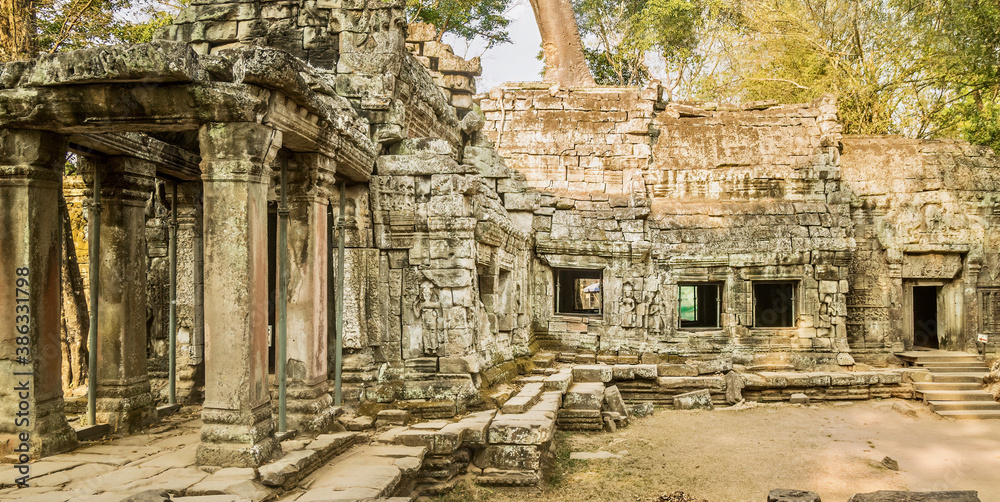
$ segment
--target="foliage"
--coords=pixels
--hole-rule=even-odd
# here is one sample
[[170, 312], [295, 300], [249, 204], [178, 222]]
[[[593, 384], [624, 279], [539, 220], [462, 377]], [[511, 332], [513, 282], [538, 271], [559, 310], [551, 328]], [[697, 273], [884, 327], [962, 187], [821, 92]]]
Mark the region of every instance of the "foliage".
[[480, 39], [485, 42], [487, 48], [511, 41], [506, 30], [511, 20], [503, 15], [512, 6], [513, 0], [406, 0], [408, 22], [420, 21], [434, 25], [437, 30], [438, 41], [447, 32], [467, 40]]
[[[179, 3], [127, 0], [32, 0], [22, 3], [21, 10], [13, 15], [31, 19], [34, 26], [34, 51], [45, 53], [83, 48], [97, 45], [130, 44], [150, 41], [156, 29], [171, 22], [173, 14], [180, 10], [190, 0], [183, 0]], [[0, 59], [10, 59], [12, 55], [0, 54]]]
[[[837, 95], [846, 132], [856, 134], [897, 134], [920, 138], [956, 136], [1000, 148], [1000, 3], [990, 0], [578, 0], [574, 3], [589, 62], [600, 84], [642, 85], [650, 78], [661, 79], [670, 99], [741, 100], [773, 99], [782, 102], [807, 102], [828, 92]], [[645, 62], [655, 55], [663, 68], [650, 69]]]

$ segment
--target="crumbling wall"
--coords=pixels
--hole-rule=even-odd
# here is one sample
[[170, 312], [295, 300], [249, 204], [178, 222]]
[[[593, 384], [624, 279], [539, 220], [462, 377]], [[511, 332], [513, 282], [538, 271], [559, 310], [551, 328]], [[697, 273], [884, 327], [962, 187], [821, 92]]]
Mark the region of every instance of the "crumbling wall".
[[[846, 350], [845, 301], [850, 225], [846, 203], [840, 191], [839, 135], [835, 104], [829, 97], [809, 104], [776, 106], [772, 103], [753, 103], [743, 108], [664, 103], [655, 84], [647, 88], [552, 88], [530, 84], [497, 88], [480, 102], [487, 121], [484, 129], [508, 163], [536, 193], [528, 196], [535, 206], [532, 224], [537, 258], [532, 271], [532, 317], [536, 333], [569, 348], [619, 354], [659, 353], [692, 356], [731, 353], [744, 363], [776, 362], [792, 364], [830, 361]], [[557, 314], [555, 269], [601, 270], [602, 306], [596, 315]], [[678, 284], [718, 284], [721, 305], [718, 322], [709, 329], [682, 329], [678, 317]], [[753, 284], [784, 280], [794, 285], [794, 319], [786, 326], [775, 328], [755, 326]]]
[[[382, 280], [371, 288], [383, 309], [369, 310], [370, 321], [381, 325], [365, 343], [355, 342], [348, 327], [344, 345], [353, 352], [346, 364], [353, 374], [344, 379], [352, 384], [351, 393], [360, 399], [379, 402], [420, 399], [449, 403], [459, 411], [478, 398], [479, 372], [528, 352], [525, 317], [518, 315], [526, 305], [526, 290], [519, 286], [527, 281], [527, 236], [514, 227], [495, 188], [484, 179], [476, 165], [460, 164], [448, 142], [438, 139], [406, 140], [392, 147], [389, 155], [380, 156], [369, 186], [375, 252], [366, 253], [366, 266], [356, 268]], [[356, 270], [350, 284], [357, 284], [359, 276]]]
[[911, 285], [938, 286], [941, 303], [938, 314], [940, 346], [952, 350], [977, 350], [976, 334], [990, 336], [986, 351], [996, 353], [1000, 327], [1000, 234], [993, 230], [1000, 222], [1000, 163], [991, 150], [958, 141], [849, 136], [844, 138], [843, 173], [846, 188], [851, 194], [851, 217], [855, 226], [854, 238], [858, 244], [850, 265], [849, 336], [852, 347], [871, 350], [909, 348], [913, 342]]

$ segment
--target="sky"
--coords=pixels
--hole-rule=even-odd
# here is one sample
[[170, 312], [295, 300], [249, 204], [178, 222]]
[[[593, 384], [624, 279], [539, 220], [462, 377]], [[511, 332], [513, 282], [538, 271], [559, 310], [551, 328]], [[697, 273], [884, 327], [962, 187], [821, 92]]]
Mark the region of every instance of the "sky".
[[527, 0], [516, 0], [513, 7], [506, 14], [512, 21], [508, 28], [509, 35], [513, 43], [496, 46], [484, 52], [485, 44], [473, 42], [470, 46], [463, 40], [446, 35], [443, 40], [452, 46], [457, 55], [467, 58], [471, 58], [481, 54], [483, 74], [477, 82], [477, 92], [485, 93], [494, 87], [506, 82], [540, 81], [543, 64], [537, 57], [540, 50], [541, 40], [531, 7]]

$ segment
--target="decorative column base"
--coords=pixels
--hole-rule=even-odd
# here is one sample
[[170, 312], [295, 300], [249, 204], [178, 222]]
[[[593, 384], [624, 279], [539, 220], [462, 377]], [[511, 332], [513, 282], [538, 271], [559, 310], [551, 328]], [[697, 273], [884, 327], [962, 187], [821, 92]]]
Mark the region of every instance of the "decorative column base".
[[201, 430], [201, 444], [197, 447], [196, 462], [200, 465], [208, 465], [226, 467], [259, 467], [281, 452], [280, 444], [274, 436], [275, 425], [272, 418], [270, 402], [247, 413], [240, 410], [213, 409], [206, 406], [202, 413], [204, 424]]
[[[295, 386], [289, 386], [287, 393], [286, 425], [289, 430], [296, 430], [300, 432], [317, 433], [329, 432], [337, 425], [336, 418], [340, 411], [338, 407], [333, 406], [333, 398], [329, 393], [326, 381], [313, 387]], [[272, 403], [277, 404], [277, 400], [273, 398]], [[277, 407], [274, 412], [277, 414]]]
[[107, 423], [113, 431], [129, 433], [134, 432], [148, 426], [157, 420], [157, 413], [148, 380], [136, 384], [125, 386], [113, 386], [106, 383], [99, 388], [96, 404], [97, 416], [97, 423]]
[[64, 413], [64, 402], [62, 396], [43, 403], [41, 402], [35, 404], [36, 421], [37, 423], [35, 431], [31, 436], [30, 446], [32, 451], [37, 452], [38, 456], [33, 458], [49, 456], [73, 450], [77, 447], [77, 435], [75, 430], [67, 424]]

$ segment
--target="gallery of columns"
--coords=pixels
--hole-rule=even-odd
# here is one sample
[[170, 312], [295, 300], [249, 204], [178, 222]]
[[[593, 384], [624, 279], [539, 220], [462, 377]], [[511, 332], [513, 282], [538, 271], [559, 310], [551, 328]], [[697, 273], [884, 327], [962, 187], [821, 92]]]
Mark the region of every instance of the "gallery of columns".
[[[350, 117], [334, 125], [335, 109], [306, 110], [277, 92], [243, 84], [238, 95], [219, 85], [169, 82], [83, 84], [67, 90], [52, 87], [33, 90], [34, 114], [5, 113], [0, 134], [0, 265], [7, 286], [0, 295], [0, 323], [26, 327], [2, 332], [2, 432], [11, 450], [27, 437], [32, 459], [72, 449], [78, 438], [64, 416], [60, 327], [62, 320], [62, 180], [68, 154], [73, 153], [84, 182], [90, 228], [92, 319], [96, 319], [92, 415], [112, 431], [133, 432], [156, 421], [157, 411], [147, 366], [147, 206], [160, 186], [171, 214], [172, 255], [178, 242], [202, 241], [179, 252], [199, 255], [180, 271], [172, 288], [195, 292], [173, 303], [203, 301], [199, 314], [203, 316], [204, 391], [202, 443], [198, 451], [199, 462], [214, 465], [261, 465], [278, 448], [269, 364], [268, 200], [275, 202], [286, 246], [285, 296], [287, 429], [323, 429], [332, 417], [333, 398], [327, 384], [328, 311], [330, 306], [332, 235], [342, 186], [367, 179], [374, 164], [374, 147], [366, 135], [345, 129], [356, 125]], [[162, 141], [155, 136], [187, 141], [191, 151]], [[12, 101], [8, 95], [2, 101], [8, 113]], [[29, 420], [14, 422], [21, 410]]]

